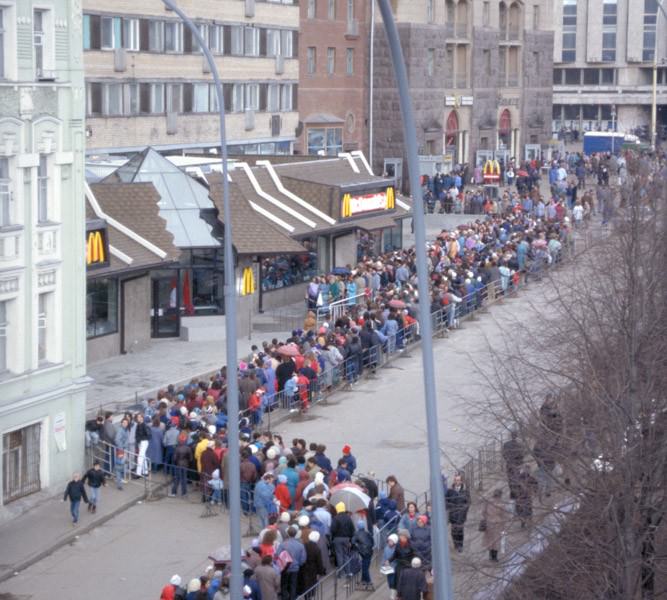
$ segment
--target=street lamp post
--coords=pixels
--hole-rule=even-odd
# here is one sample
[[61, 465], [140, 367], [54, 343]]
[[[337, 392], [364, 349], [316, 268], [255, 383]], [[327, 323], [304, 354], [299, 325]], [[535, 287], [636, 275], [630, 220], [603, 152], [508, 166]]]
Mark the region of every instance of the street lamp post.
[[174, 11], [191, 31], [199, 46], [210, 68], [216, 90], [220, 119], [220, 139], [222, 168], [224, 239], [224, 291], [225, 305], [227, 378], [227, 407], [228, 419], [227, 430], [229, 465], [228, 487], [229, 491], [230, 519], [231, 575], [230, 588], [231, 600], [242, 600], [242, 567], [240, 481], [239, 430], [237, 416], [239, 412], [238, 385], [236, 376], [237, 356], [236, 312], [235, 278], [228, 173], [228, 156], [226, 138], [223, 88], [214, 58], [195, 23], [176, 5], [174, 0], [162, 0], [166, 7]]
[[443, 484], [441, 479], [440, 452], [432, 340], [432, 324], [430, 310], [430, 291], [427, 264], [424, 207], [419, 177], [419, 167], [416, 130], [405, 63], [396, 25], [389, 0], [378, 0], [379, 5], [389, 45], [398, 87], [411, 191], [413, 202], [413, 213], [418, 282], [420, 332], [422, 341], [423, 377], [427, 426], [430, 485], [433, 523], [432, 536], [435, 597], [439, 600], [453, 600], [449, 548], [447, 541], [447, 524]]

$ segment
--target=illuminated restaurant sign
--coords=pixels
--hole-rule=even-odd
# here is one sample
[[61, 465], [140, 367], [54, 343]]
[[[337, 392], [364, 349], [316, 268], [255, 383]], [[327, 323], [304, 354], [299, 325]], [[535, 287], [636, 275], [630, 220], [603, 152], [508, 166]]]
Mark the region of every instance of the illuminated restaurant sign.
[[341, 214], [342, 218], [352, 217], [356, 215], [373, 211], [395, 209], [395, 195], [394, 188], [390, 186], [384, 191], [361, 195], [352, 195], [347, 193], [343, 196]]
[[108, 266], [109, 262], [109, 251], [106, 227], [97, 227], [86, 231], [86, 264], [87, 268], [93, 268], [97, 267]]

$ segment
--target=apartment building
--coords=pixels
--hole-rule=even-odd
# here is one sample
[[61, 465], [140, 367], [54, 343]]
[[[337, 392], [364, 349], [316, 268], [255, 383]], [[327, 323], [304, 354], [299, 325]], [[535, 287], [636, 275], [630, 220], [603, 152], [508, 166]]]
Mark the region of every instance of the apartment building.
[[0, 211], [0, 435], [2, 442], [0, 521], [25, 509], [25, 498], [42, 490], [60, 489], [61, 484], [83, 464], [85, 397], [85, 272], [83, 183], [84, 179], [84, 85], [81, 30], [82, 23], [78, 0], [1, 0], [0, 5]]
[[369, 33], [370, 3], [366, 0], [303, 0], [300, 5], [300, 18], [301, 24], [299, 104], [301, 119], [296, 150], [302, 154], [336, 156], [339, 152], [360, 150], [368, 152]]
[[[219, 147], [219, 116], [217, 99], [210, 72], [197, 40], [175, 14], [165, 8], [161, 0], [146, 0], [140, 3], [129, 0], [83, 0], [83, 42], [86, 83], [86, 132], [88, 153], [123, 153], [151, 146], [158, 150], [207, 149]], [[179, 7], [196, 22], [201, 35], [213, 54], [223, 82], [228, 146], [234, 154], [288, 154], [292, 152], [298, 120], [298, 99], [299, 7], [295, 0], [180, 0]]]
[[650, 135], [654, 59], [657, 53], [658, 75], [657, 99], [659, 127], [667, 127], [667, 18], [659, 9], [657, 0], [556, 0], [554, 18], [555, 35], [553, 84], [554, 88], [553, 121], [552, 128], [555, 134], [566, 131], [574, 133], [595, 130], [616, 130], [628, 132], [639, 128]]
[[[446, 170], [457, 164], [475, 164], [491, 156], [503, 159], [512, 156], [520, 159], [537, 155], [550, 136], [550, 117], [552, 110], [551, 72], [553, 51], [552, 2], [548, 0], [519, 1], [515, 0], [393, 0], [393, 6], [406, 61], [416, 119], [423, 170]], [[398, 173], [403, 173], [403, 137], [398, 98], [386, 39], [380, 22], [377, 26], [373, 51], [374, 71], [372, 96], [374, 140], [374, 167]]]

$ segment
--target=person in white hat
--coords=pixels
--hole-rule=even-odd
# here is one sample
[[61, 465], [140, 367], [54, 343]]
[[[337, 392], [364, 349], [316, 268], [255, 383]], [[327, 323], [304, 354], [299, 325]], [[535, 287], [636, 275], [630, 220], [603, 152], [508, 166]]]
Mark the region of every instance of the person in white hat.
[[398, 597], [402, 600], [421, 600], [422, 594], [428, 591], [428, 587], [420, 558], [416, 557], [412, 559], [410, 567], [402, 569], [399, 580], [397, 584], [397, 591]]
[[174, 574], [171, 578], [168, 584], [164, 586], [161, 592], [160, 600], [173, 600], [177, 597], [181, 598], [185, 597], [185, 591], [181, 586], [182, 581], [180, 575]]

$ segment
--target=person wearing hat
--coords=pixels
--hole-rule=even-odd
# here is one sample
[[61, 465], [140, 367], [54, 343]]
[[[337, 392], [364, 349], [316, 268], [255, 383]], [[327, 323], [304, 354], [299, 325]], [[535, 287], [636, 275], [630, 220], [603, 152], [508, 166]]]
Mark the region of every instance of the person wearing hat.
[[346, 465], [346, 469], [352, 476], [357, 468], [357, 463], [356, 458], [352, 455], [351, 450], [351, 446], [347, 444], [342, 447], [342, 458]]
[[284, 550], [292, 557], [292, 562], [287, 565], [283, 571], [281, 577], [281, 600], [295, 600], [297, 595], [298, 575], [300, 569], [306, 560], [306, 552], [302, 543], [297, 539], [298, 527], [292, 526], [287, 529], [287, 538], [280, 544], [276, 550], [276, 556], [280, 556]]
[[395, 570], [396, 562], [394, 558], [395, 549], [399, 539], [397, 534], [393, 533], [387, 537], [387, 541], [382, 553], [382, 572], [385, 572], [387, 578], [387, 582], [390, 592], [390, 598], [393, 600], [396, 596], [396, 585]]
[[182, 581], [180, 575], [174, 574], [171, 578], [168, 584], [164, 586], [161, 592], [160, 600], [180, 600], [185, 598], [185, 590], [181, 586]]
[[397, 592], [401, 600], [421, 600], [423, 594], [428, 591], [428, 587], [422, 566], [422, 562], [418, 557], [414, 557], [411, 561], [410, 566], [402, 570], [397, 585]]
[[303, 594], [316, 584], [319, 576], [326, 574], [321, 550], [319, 545], [320, 535], [317, 531], [310, 531], [304, 543], [306, 558], [304, 564], [299, 572], [298, 589], [299, 593]]
[[287, 478], [284, 474], [280, 474], [277, 479], [277, 484], [274, 493], [275, 499], [279, 502], [280, 510], [284, 511], [288, 511], [290, 509], [292, 502], [292, 498], [290, 494], [289, 489], [287, 486]]
[[333, 517], [330, 531], [332, 540], [338, 569], [345, 566], [345, 573], [348, 577], [352, 576], [351, 565], [348, 563], [351, 556], [351, 542], [355, 532], [355, 527], [343, 501], [335, 505], [336, 515]]

